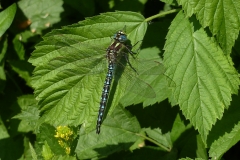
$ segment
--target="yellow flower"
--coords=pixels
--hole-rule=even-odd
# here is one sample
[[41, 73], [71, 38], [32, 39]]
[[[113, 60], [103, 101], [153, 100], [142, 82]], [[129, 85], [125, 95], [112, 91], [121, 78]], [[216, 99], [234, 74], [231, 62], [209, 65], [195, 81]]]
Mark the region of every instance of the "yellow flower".
[[67, 155], [68, 154], [69, 155], [71, 150], [70, 147], [66, 147], [65, 150]]

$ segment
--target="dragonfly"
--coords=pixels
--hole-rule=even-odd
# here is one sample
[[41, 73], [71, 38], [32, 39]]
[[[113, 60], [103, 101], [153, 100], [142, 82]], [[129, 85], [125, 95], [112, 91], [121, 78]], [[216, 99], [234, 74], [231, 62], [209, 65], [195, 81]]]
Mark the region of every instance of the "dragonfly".
[[114, 42], [108, 47], [106, 51], [106, 55], [108, 62], [108, 72], [107, 72], [103, 88], [101, 97], [99, 110], [96, 128], [96, 133], [98, 134], [100, 133], [100, 129], [103, 118], [104, 113], [107, 103], [112, 80], [113, 77], [116, 64], [119, 57], [124, 56], [125, 59], [127, 63], [131, 68], [133, 71], [137, 73], [136, 69], [132, 66], [128, 58], [128, 54], [124, 53], [126, 52], [122, 52], [123, 54], [122, 56], [120, 50], [124, 47], [126, 48], [129, 53], [133, 56], [134, 52], [130, 51], [132, 50], [124, 43], [127, 41], [127, 36], [124, 31], [120, 30], [113, 36]]
[[[134, 57], [136, 53], [132, 51], [133, 47], [126, 44], [128, 40], [127, 36], [123, 30], [120, 30], [114, 34], [112, 39], [113, 41], [107, 49], [103, 49], [102, 47], [85, 44], [73, 39], [65, 38], [63, 35], [60, 39], [56, 44], [56, 50], [63, 56], [55, 58], [51, 61], [53, 67], [55, 63], [65, 68], [65, 73], [70, 74], [77, 74], [81, 75], [85, 73], [94, 75], [100, 73], [107, 72], [104, 83], [101, 96], [99, 109], [96, 127], [96, 133], [99, 134], [101, 125], [103, 120], [104, 112], [106, 108], [112, 81], [113, 78], [120, 77], [120, 79], [125, 79], [122, 81], [130, 81], [135, 84], [130, 87], [129, 91], [141, 96], [149, 98], [153, 98], [156, 96], [154, 91], [152, 87], [148, 84], [142, 80], [138, 78], [139, 71], [138, 68], [146, 67], [147, 68], [153, 64], [158, 66], [163, 64], [156, 63], [149, 61], [151, 63], [141, 62], [137, 62], [140, 61]], [[135, 65], [136, 63], [141, 65], [133, 66], [129, 59], [130, 54]], [[115, 68], [120, 68], [125, 71], [122, 73], [118, 73]], [[158, 75], [165, 72], [159, 70], [155, 73], [149, 73]], [[89, 71], [84, 66], [92, 66], [96, 65], [96, 67], [92, 67]], [[139, 92], [139, 88], [144, 91], [145, 92]], [[102, 54], [104, 50], [105, 54]]]

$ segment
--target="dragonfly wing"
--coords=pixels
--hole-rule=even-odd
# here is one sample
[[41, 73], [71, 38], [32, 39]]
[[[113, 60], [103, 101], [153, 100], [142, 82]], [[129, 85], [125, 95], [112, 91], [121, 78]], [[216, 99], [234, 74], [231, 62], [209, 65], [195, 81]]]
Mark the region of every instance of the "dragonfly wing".
[[[129, 91], [138, 95], [149, 98], [153, 98], [156, 96], [155, 92], [151, 86], [147, 83], [141, 79], [140, 80], [139, 75], [137, 71], [133, 69], [130, 66], [126, 65], [125, 68], [122, 64], [118, 63], [118, 67], [116, 73], [115, 72], [115, 77], [117, 77], [120, 81], [120, 83], [126, 91]], [[122, 71], [117, 71], [119, 70], [124, 70]]]

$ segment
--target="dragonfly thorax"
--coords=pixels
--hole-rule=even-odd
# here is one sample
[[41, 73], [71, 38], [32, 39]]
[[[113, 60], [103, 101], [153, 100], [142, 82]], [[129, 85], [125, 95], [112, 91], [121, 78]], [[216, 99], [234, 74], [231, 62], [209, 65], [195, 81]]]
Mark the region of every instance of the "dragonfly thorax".
[[108, 60], [109, 63], [116, 63], [117, 55], [117, 51], [113, 49], [108, 48], [107, 51], [107, 55], [106, 56]]

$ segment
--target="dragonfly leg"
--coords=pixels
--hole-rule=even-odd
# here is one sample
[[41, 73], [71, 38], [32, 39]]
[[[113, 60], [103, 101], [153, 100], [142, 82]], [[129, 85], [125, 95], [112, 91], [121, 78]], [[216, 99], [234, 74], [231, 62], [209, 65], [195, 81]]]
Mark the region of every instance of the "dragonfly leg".
[[[136, 53], [132, 51], [132, 48], [138, 44], [140, 42], [144, 40], [140, 40], [136, 42], [133, 46], [125, 44], [124, 45], [127, 50], [134, 59], [135, 59], [134, 55], [136, 55]], [[139, 49], [140, 51], [140, 46], [137, 50], [137, 53]]]
[[[128, 57], [128, 54], [124, 54], [124, 58], [125, 56], [126, 61], [129, 65], [134, 71], [135, 72], [138, 74], [136, 70], [131, 64]], [[135, 57], [134, 56], [134, 58], [135, 58]]]

